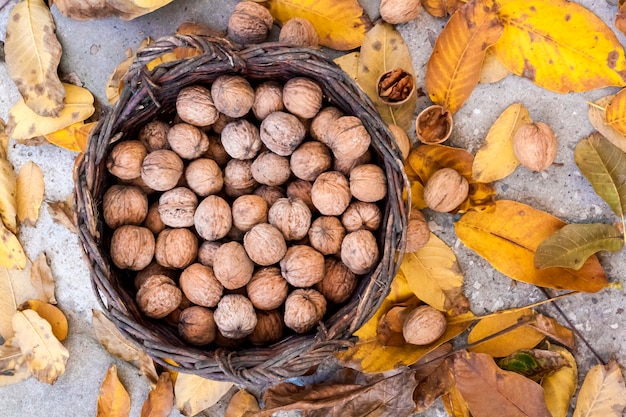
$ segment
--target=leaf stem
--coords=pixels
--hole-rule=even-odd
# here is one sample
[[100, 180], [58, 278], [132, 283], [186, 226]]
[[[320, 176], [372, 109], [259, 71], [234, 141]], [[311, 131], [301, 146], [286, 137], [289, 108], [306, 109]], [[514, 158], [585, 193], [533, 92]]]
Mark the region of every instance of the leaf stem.
[[580, 291], [572, 291], [567, 293], [552, 297], [548, 296], [547, 300], [542, 300], [535, 303], [520, 307], [504, 310], [498, 311], [485, 315], [475, 317], [474, 320], [483, 320], [481, 319], [502, 315], [505, 311], [508, 315], [508, 313], [518, 312], [524, 310], [536, 307], [564, 298], [580, 293]]
[[587, 104], [591, 107], [593, 107], [597, 109], [602, 111], [606, 111], [606, 107], [601, 106], [593, 102], [589, 101], [587, 101]]

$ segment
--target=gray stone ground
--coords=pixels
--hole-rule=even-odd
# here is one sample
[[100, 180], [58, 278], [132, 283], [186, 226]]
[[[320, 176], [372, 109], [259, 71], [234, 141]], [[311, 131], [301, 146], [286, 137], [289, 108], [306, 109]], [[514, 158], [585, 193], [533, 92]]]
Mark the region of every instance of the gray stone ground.
[[[497, 183], [498, 198], [522, 201], [571, 223], [613, 223], [617, 220], [609, 208], [594, 192], [573, 163], [574, 145], [593, 130], [587, 117], [587, 102], [617, 92], [614, 87], [583, 94], [554, 94], [541, 89], [524, 79], [510, 76], [499, 83], [479, 86], [455, 117], [455, 126], [450, 144], [474, 152], [479, 148], [490, 126], [507, 106], [518, 101], [526, 106], [534, 120], [548, 123], [558, 135], [559, 145], [556, 163], [543, 173], [533, 173], [521, 168], [507, 178]], [[112, 357], [95, 341], [91, 327], [91, 308], [98, 308], [76, 236], [52, 222], [44, 204], [36, 227], [22, 227], [19, 237], [32, 260], [43, 250], [48, 254], [56, 280], [58, 304], [69, 318], [70, 334], [65, 344], [71, 353], [67, 371], [53, 387], [32, 380], [0, 389], [0, 417], [43, 416], [49, 417], [94, 416], [99, 386], [107, 368], [113, 363], [117, 364], [121, 379], [130, 393], [133, 405], [131, 415], [138, 416], [142, 402], [147, 396], [148, 386], [134, 367]], [[141, 40], [148, 36], [155, 38], [172, 33], [182, 21], [192, 20], [223, 29], [237, 0], [178, 0], [151, 14], [128, 22], [114, 19], [80, 22], [67, 19], [52, 7], [58, 35], [64, 50], [61, 73], [75, 73], [102, 103], [107, 103], [104, 94], [105, 83], [115, 66], [124, 59], [127, 48], [136, 48]], [[515, 282], [497, 272], [485, 261], [462, 245], [453, 232], [453, 216], [427, 212], [434, 231], [454, 248], [466, 280], [466, 291], [475, 314], [483, 314], [505, 308], [524, 305], [543, 299], [542, 294], [532, 286]], [[577, 295], [559, 303], [576, 327], [603, 358], [616, 357], [622, 365], [626, 365], [625, 299], [624, 290], [612, 289], [593, 294]], [[76, 154], [51, 146], [30, 147], [12, 144], [9, 156], [16, 169], [31, 159], [43, 168], [46, 186], [45, 201], [63, 200], [72, 190], [71, 171]], [[399, 27], [410, 47], [420, 86], [424, 84], [425, 64], [437, 35], [446, 22], [423, 13], [415, 20]], [[19, 96], [4, 67], [0, 65], [0, 117], [6, 120], [8, 111]], [[611, 281], [624, 283], [626, 251], [615, 254], [601, 254], [601, 261]], [[612, 26], [617, 1], [578, 0]], [[575, 353], [582, 377], [596, 362], [588, 349], [580, 343]], [[0, 37], [3, 41], [9, 9], [17, 2], [9, 1], [0, 11]], [[361, 0], [367, 11], [373, 16], [377, 15], [378, 0]], [[444, 416], [441, 403], [424, 416]], [[559, 318], [552, 306], [541, 309], [547, 314]], [[427, 99], [421, 98], [417, 110], [427, 107]], [[181, 415], [175, 410], [171, 416]]]

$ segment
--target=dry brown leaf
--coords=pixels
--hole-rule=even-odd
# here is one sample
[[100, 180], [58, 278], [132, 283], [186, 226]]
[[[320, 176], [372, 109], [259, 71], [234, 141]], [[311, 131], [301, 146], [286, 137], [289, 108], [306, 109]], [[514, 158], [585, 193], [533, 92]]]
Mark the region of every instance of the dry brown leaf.
[[442, 401], [446, 410], [450, 416], [455, 417], [471, 417], [471, 415], [467, 403], [463, 398], [461, 394], [455, 384], [448, 393], [442, 396]]
[[131, 20], [135, 18], [151, 12], [170, 3], [173, 0], [100, 0], [87, 2], [80, 0], [55, 0], [54, 3], [65, 16], [77, 20], [85, 20], [110, 17], [115, 16], [125, 20]]
[[177, 409], [185, 416], [192, 416], [210, 407], [219, 401], [231, 388], [234, 384], [233, 383], [210, 380], [191, 374], [180, 373], [177, 377], [174, 388], [176, 405]]
[[452, 358], [446, 358], [436, 370], [420, 382], [414, 392], [413, 397], [416, 407], [413, 413], [419, 413], [423, 412], [432, 406], [437, 398], [449, 392], [455, 383], [453, 368], [453, 362]]
[[38, 291], [31, 285], [30, 278], [30, 264], [23, 270], [11, 270], [0, 266], [0, 336], [6, 340], [10, 339], [14, 334], [12, 324], [12, 317], [22, 303], [38, 297]]
[[537, 314], [534, 322], [530, 323], [529, 326], [535, 329], [559, 343], [573, 350], [575, 346], [575, 336], [572, 330], [563, 326], [554, 319], [545, 316], [541, 314]]
[[119, 380], [116, 366], [112, 365], [108, 370], [101, 385], [97, 403], [97, 417], [128, 417], [130, 413], [130, 396]]
[[135, 345], [123, 336], [111, 321], [99, 310], [92, 310], [92, 323], [96, 338], [105, 349], [111, 354], [129, 362], [135, 361], [139, 361], [139, 351]]
[[614, 95], [610, 95], [601, 98], [594, 102], [588, 102], [589, 107], [588, 114], [589, 120], [593, 127], [612, 143], [626, 153], [626, 136], [609, 124], [606, 118], [606, 108], [614, 97]]
[[47, 321], [51, 326], [53, 335], [60, 341], [62, 341], [66, 339], [68, 335], [68, 322], [66, 317], [62, 311], [57, 307], [44, 301], [38, 300], [29, 300], [21, 305], [18, 309], [23, 310], [29, 309], [35, 311], [39, 316]]
[[167, 417], [172, 412], [174, 399], [173, 386], [169, 372], [163, 372], [159, 377], [155, 388], [150, 391], [147, 398], [142, 407], [141, 413], [141, 417]]
[[30, 377], [31, 373], [26, 363], [25, 358], [20, 349], [15, 338], [9, 338], [0, 348], [0, 387], [1, 387], [18, 383]]
[[34, 376], [41, 382], [52, 384], [65, 372], [67, 361], [69, 357], [69, 353], [66, 349], [53, 334], [50, 324], [33, 310], [26, 310], [16, 312], [13, 317], [13, 328], [17, 342], [25, 358], [27, 365]]
[[510, 74], [510, 72], [497, 58], [494, 54], [490, 47], [488, 48], [483, 62], [481, 70], [479, 83], [484, 84], [495, 83], [500, 81]]
[[73, 233], [77, 233], [77, 221], [75, 209], [75, 204], [73, 194], [70, 194], [65, 201], [49, 202], [47, 204], [48, 210], [54, 222], [65, 227]]
[[626, 386], [619, 365], [615, 360], [611, 360], [606, 366], [601, 365], [597, 365], [588, 372], [578, 394], [578, 397], [573, 417], [618, 417], [622, 416], [622, 412], [626, 407]]
[[35, 261], [32, 262], [30, 271], [31, 271], [30, 279], [33, 287], [37, 289], [39, 296], [37, 299], [46, 301], [51, 304], [57, 304], [55, 297], [55, 281], [45, 253], [41, 252]]
[[248, 413], [259, 411], [260, 409], [257, 399], [245, 389], [241, 389], [234, 394], [229, 403], [224, 413], [224, 417], [244, 417]]
[[[149, 384], [151, 388], [155, 387], [158, 381], [159, 376], [157, 372], [154, 360], [146, 353], [140, 350], [139, 353], [139, 357], [136, 365], [139, 369], [139, 373], [145, 377]], [[175, 376], [176, 372], [170, 372], [170, 377], [173, 383], [175, 382]]]
[[43, 201], [44, 191], [44, 179], [43, 174], [39, 166], [30, 160], [24, 164], [20, 170], [17, 177], [16, 197], [17, 207], [17, 215], [20, 223], [31, 226], [35, 225], [39, 216], [39, 210]]
[[15, 234], [17, 230], [16, 178], [16, 175], [11, 163], [7, 160], [5, 156], [0, 158], [0, 218], [8, 230]]
[[6, 63], [7, 72], [17, 86], [28, 107], [41, 116], [57, 116], [64, 106], [65, 91], [57, 73], [57, 68], [63, 51], [55, 33], [55, 24], [49, 9], [42, 0], [26, 0], [15, 5], [8, 20], [5, 45]]

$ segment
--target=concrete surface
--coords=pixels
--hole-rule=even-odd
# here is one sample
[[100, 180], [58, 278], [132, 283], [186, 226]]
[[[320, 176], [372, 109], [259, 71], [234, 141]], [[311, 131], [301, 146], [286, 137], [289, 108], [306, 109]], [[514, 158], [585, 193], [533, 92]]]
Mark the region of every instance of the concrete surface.
[[[43, 416], [50, 417], [95, 416], [98, 391], [106, 370], [113, 362], [117, 364], [121, 379], [130, 393], [133, 405], [130, 416], [138, 416], [142, 402], [147, 396], [148, 386], [134, 367], [110, 356], [96, 341], [91, 331], [91, 309], [97, 307], [87, 270], [76, 236], [52, 222], [44, 203], [36, 227], [22, 227], [19, 236], [31, 260], [42, 251], [47, 252], [56, 280], [59, 306], [69, 318], [70, 334], [65, 344], [70, 353], [67, 371], [53, 387], [32, 380], [0, 389], [0, 417]], [[587, 101], [617, 92], [614, 87], [588, 93], [563, 95], [547, 92], [518, 77], [510, 76], [499, 83], [479, 86], [455, 117], [456, 123], [450, 144], [475, 152], [481, 144], [490, 126], [507, 106], [518, 100], [527, 106], [533, 119], [547, 123], [553, 128], [560, 140], [556, 163], [543, 173], [532, 173], [522, 168], [497, 184], [498, 198], [521, 201], [553, 214], [570, 223], [613, 223], [617, 220], [609, 208], [593, 191], [574, 165], [573, 150], [576, 143], [592, 131], [587, 115]], [[136, 48], [145, 36], [156, 38], [173, 32], [182, 21], [193, 20], [223, 29], [237, 0], [178, 0], [149, 15], [127, 22], [115, 18], [82, 22], [67, 19], [52, 7], [58, 35], [64, 50], [60, 73], [75, 73], [105, 106], [104, 85], [115, 66], [124, 59], [127, 48]], [[543, 298], [542, 294], [530, 285], [515, 282], [493, 270], [486, 261], [464, 247], [453, 233], [453, 216], [427, 212], [428, 217], [435, 232], [454, 248], [466, 279], [466, 292], [476, 315], [510, 307], [525, 305]], [[623, 290], [613, 289], [594, 294], [578, 295], [558, 303], [602, 358], [616, 357], [622, 365], [626, 365], [625, 299]], [[63, 200], [72, 190], [71, 171], [76, 154], [48, 145], [32, 147], [12, 143], [10, 158], [16, 169], [31, 159], [43, 168], [46, 187], [45, 201]], [[446, 22], [423, 13], [414, 21], [398, 27], [412, 50], [413, 62], [418, 74], [418, 85], [423, 87], [425, 64], [437, 35]], [[4, 67], [0, 65], [0, 117], [6, 120], [9, 109], [19, 96], [7, 74]], [[611, 281], [623, 283], [626, 269], [626, 251], [615, 254], [601, 254], [601, 260]], [[617, 1], [578, 0], [612, 26]], [[579, 343], [576, 355], [582, 379], [588, 369], [597, 363], [588, 349]], [[0, 39], [4, 39], [8, 12], [16, 2], [10, 1], [0, 11]], [[447, 415], [439, 403], [422, 415], [431, 417]], [[378, 0], [361, 0], [369, 13], [376, 16]], [[548, 305], [542, 311], [561, 320], [554, 308]], [[417, 111], [426, 107], [428, 99], [423, 98], [418, 102]], [[171, 416], [181, 415], [175, 410]]]

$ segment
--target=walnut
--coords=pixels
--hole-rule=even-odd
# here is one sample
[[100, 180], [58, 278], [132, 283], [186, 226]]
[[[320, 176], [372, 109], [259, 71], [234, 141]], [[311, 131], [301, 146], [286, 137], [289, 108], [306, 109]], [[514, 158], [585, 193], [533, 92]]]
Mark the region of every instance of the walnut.
[[434, 342], [442, 336], [446, 329], [447, 323], [445, 315], [443, 313], [428, 305], [423, 305], [417, 307], [407, 315], [403, 324], [402, 333], [407, 343], [418, 345], [427, 345]]
[[213, 311], [205, 307], [197, 306], [193, 306], [185, 309], [180, 313], [178, 327], [179, 334], [184, 340], [191, 344], [201, 346], [206, 345], [213, 342], [217, 334], [217, 327], [215, 323]]
[[189, 124], [200, 127], [212, 125], [217, 120], [219, 113], [214, 105], [210, 90], [200, 85], [194, 85], [183, 88], [179, 92], [176, 101], [176, 111], [181, 120]]
[[296, 77], [288, 80], [283, 87], [283, 100], [285, 108], [291, 113], [304, 119], [311, 119], [321, 110], [323, 93], [321, 87], [314, 81], [308, 78], [302, 77]]
[[174, 152], [170, 150], [158, 150], [150, 153], [144, 158], [141, 169], [141, 177], [147, 186], [158, 191], [166, 191], [175, 187], [182, 175], [184, 166], [180, 157]]
[[[224, 167], [228, 162], [231, 158], [228, 154], [224, 148], [220, 137], [216, 135], [211, 134], [209, 137], [209, 148], [203, 157], [209, 158], [215, 161], [220, 167]], [[215, 125], [212, 127], [215, 128]]]
[[254, 195], [258, 195], [264, 199], [270, 208], [278, 199], [286, 197], [283, 191], [280, 187], [274, 186], [261, 185], [254, 190]]
[[252, 1], [242, 1], [236, 5], [234, 10], [229, 19], [228, 24], [228, 36], [234, 41], [242, 44], [261, 43], [266, 39], [273, 24], [273, 19], [268, 9]]
[[156, 235], [166, 228], [166, 227], [162, 220], [158, 211], [158, 207], [159, 205], [158, 201], [156, 201], [150, 205], [148, 209], [146, 217], [142, 225], [152, 231], [152, 233]]
[[277, 111], [270, 114], [261, 122], [260, 131], [260, 136], [262, 141], [268, 149], [277, 154], [283, 156], [289, 156], [300, 144], [303, 140], [306, 134], [306, 129], [300, 120], [294, 115], [280, 111]]
[[316, 284], [315, 288], [329, 301], [337, 304], [346, 302], [353, 294], [358, 282], [358, 276], [351, 271], [347, 266], [337, 259], [333, 258], [327, 258], [325, 264], [325, 275], [322, 281]]
[[223, 243], [212, 241], [203, 241], [200, 246], [198, 250], [197, 258], [200, 263], [206, 266], [212, 267], [214, 262], [215, 254], [217, 250]]
[[128, 180], [136, 178], [141, 175], [142, 167], [142, 163], [147, 154], [147, 150], [143, 144], [136, 140], [128, 140], [117, 143], [111, 150], [107, 157], [106, 166], [111, 174], [123, 180]]
[[373, 203], [369, 203], [358, 201], [356, 201], [351, 203], [342, 215], [342, 223], [348, 232], [353, 232], [362, 229], [373, 231], [378, 229], [382, 220], [382, 214], [379, 207]]
[[253, 276], [251, 280], [246, 287], [248, 296], [255, 308], [262, 310], [272, 310], [281, 306], [286, 298], [289, 290], [287, 281], [282, 276], [279, 267], [271, 267], [258, 270]]
[[226, 152], [233, 158], [245, 160], [254, 158], [262, 147], [262, 144], [257, 126], [244, 119], [239, 119], [227, 124], [223, 129], [221, 136], [222, 144]]
[[522, 165], [533, 171], [542, 171], [548, 168], [554, 162], [557, 151], [557, 140], [555, 135], [551, 128], [546, 124], [541, 122], [523, 124], [517, 129], [512, 140], [514, 154]]
[[350, 172], [350, 189], [352, 196], [361, 201], [368, 202], [374, 202], [382, 200], [387, 195], [387, 180], [383, 169], [376, 165], [372, 164], [364, 164], [354, 167]]
[[292, 198], [297, 198], [302, 200], [307, 206], [312, 213], [317, 212], [317, 208], [313, 205], [311, 194], [312, 186], [311, 182], [298, 179], [289, 183], [287, 187], [286, 193], [287, 197]]
[[235, 339], [244, 337], [252, 333], [257, 323], [257, 317], [252, 304], [245, 296], [237, 294], [230, 294], [224, 296], [220, 301], [215, 309], [214, 316], [215, 321], [219, 330], [225, 337]]
[[233, 223], [235, 227], [244, 232], [249, 231], [254, 226], [260, 223], [267, 223], [268, 209], [267, 204], [263, 198], [252, 194], [249, 194], [238, 197], [233, 203], [231, 207]]
[[378, 96], [382, 102], [390, 106], [399, 106], [407, 102], [412, 97], [416, 90], [416, 83], [415, 76], [411, 73], [400, 67], [396, 67], [380, 75], [376, 83], [377, 91]]
[[253, 178], [251, 169], [252, 161], [248, 160], [242, 160], [232, 159], [227, 164], [224, 170], [224, 182], [226, 194], [231, 197], [237, 197], [246, 194], [251, 194], [258, 185], [257, 181]]
[[306, 236], [311, 223], [312, 214], [304, 202], [300, 199], [288, 198], [283, 198], [276, 201], [276, 203], [269, 209], [268, 216], [268, 222], [282, 232], [286, 240], [299, 240]]
[[370, 163], [372, 160], [372, 152], [368, 149], [364, 154], [359, 157], [355, 159], [335, 159], [333, 165], [333, 170], [338, 171], [348, 177], [352, 169], [360, 165]]
[[283, 110], [284, 106], [282, 96], [282, 85], [275, 81], [267, 81], [258, 85], [255, 90], [255, 98], [252, 110], [255, 116], [259, 120], [264, 120], [270, 113]]
[[411, 143], [406, 131], [397, 125], [392, 124], [388, 126], [390, 131], [401, 154], [403, 162], [408, 156], [411, 148]]
[[331, 107], [326, 107], [320, 110], [318, 114], [312, 119], [309, 130], [312, 138], [319, 141], [324, 142], [324, 138], [326, 134], [331, 123], [343, 115], [342, 111], [335, 107], [329, 106]]
[[296, 17], [288, 20], [282, 27], [279, 34], [279, 42], [299, 46], [315, 48], [319, 47], [319, 38], [314, 26], [309, 20], [302, 18]]
[[279, 262], [283, 257], [288, 249], [283, 235], [278, 229], [271, 225], [266, 223], [262, 223], [255, 226], [245, 234], [243, 241], [244, 247], [251, 260], [257, 264], [263, 266], [271, 265]]
[[194, 225], [197, 232], [203, 239], [210, 241], [219, 240], [227, 235], [232, 226], [232, 219], [231, 208], [225, 200], [218, 196], [210, 195], [200, 202], [194, 215]]
[[313, 141], [303, 143], [292, 153], [290, 160], [290, 169], [297, 178], [308, 181], [314, 181], [321, 173], [329, 170], [332, 166], [332, 157], [330, 149], [321, 142]]
[[104, 221], [110, 228], [116, 228], [122, 225], [127, 224], [138, 225], [142, 223], [146, 217], [148, 210], [148, 200], [146, 195], [139, 187], [119, 185], [112, 185], [105, 193], [103, 197], [103, 204], [102, 208]]
[[198, 245], [196, 236], [188, 229], [184, 228], [176, 228], [174, 229], [165, 229], [158, 234], [156, 241], [155, 257], [157, 262], [161, 265], [170, 268], [185, 268], [195, 261], [197, 255]]
[[235, 118], [228, 116], [227, 115], [223, 113], [219, 113], [219, 115], [217, 121], [211, 126], [211, 130], [217, 134], [219, 135], [227, 124], [235, 120]]
[[138, 135], [138, 139], [145, 147], [148, 153], [162, 149], [169, 149], [169, 144], [167, 141], [167, 134], [170, 128], [168, 124], [159, 120], [152, 120], [144, 125], [140, 130]]
[[379, 259], [379, 252], [376, 239], [370, 231], [366, 230], [359, 230], [347, 234], [342, 242], [341, 255], [342, 262], [353, 272], [358, 275], [361, 275], [369, 272]]
[[315, 249], [324, 255], [339, 254], [341, 249], [341, 243], [345, 235], [345, 230], [341, 222], [337, 217], [329, 216], [321, 216], [313, 222], [308, 232], [310, 245]]
[[433, 210], [441, 212], [449, 212], [456, 208], [467, 198], [469, 190], [469, 185], [467, 180], [456, 171], [450, 168], [442, 168], [431, 175], [424, 187], [423, 195], [426, 205]]
[[330, 147], [334, 155], [338, 159], [345, 159], [352, 160], [356, 159], [365, 153], [369, 148], [371, 141], [371, 137], [363, 125], [360, 119], [354, 116], [341, 116], [332, 122], [327, 128], [326, 134], [321, 139], [323, 143]]
[[161, 219], [166, 226], [177, 228], [182, 227], [190, 227], [194, 225], [194, 215], [198, 202], [196, 194], [188, 188], [182, 187], [178, 187], [167, 191], [162, 194], [159, 199], [159, 205], [158, 209]]
[[253, 178], [259, 183], [270, 186], [278, 186], [287, 182], [291, 174], [290, 167], [290, 162], [288, 158], [281, 156], [269, 151], [261, 153], [252, 163], [251, 168]]
[[319, 252], [309, 246], [303, 245], [296, 245], [289, 248], [280, 263], [281, 273], [288, 283], [296, 287], [309, 287], [319, 282], [323, 279], [325, 271], [324, 256]]
[[380, 4], [380, 15], [383, 20], [391, 24], [397, 24], [409, 22], [417, 17], [422, 7], [420, 0], [382, 0]]
[[296, 289], [288, 296], [285, 303], [284, 322], [287, 327], [293, 330], [297, 333], [306, 333], [315, 327], [322, 319], [326, 312], [326, 300], [322, 294], [315, 290], [311, 289]]
[[176, 309], [163, 318], [164, 322], [169, 325], [173, 327], [178, 327], [180, 320], [180, 316], [183, 310], [194, 305], [183, 295], [181, 303], [177, 307]]
[[282, 314], [277, 310], [273, 310], [269, 311], [257, 311], [257, 324], [252, 333], [248, 336], [248, 340], [253, 344], [259, 346], [266, 345], [281, 340], [283, 333], [283, 327]]
[[185, 176], [188, 186], [198, 195], [204, 197], [209, 195], [218, 193], [223, 188], [223, 177], [221, 169], [214, 160], [206, 158], [200, 158], [190, 162], [185, 171]]
[[426, 220], [420, 210], [412, 209], [410, 214], [407, 229], [407, 234], [406, 253], [413, 253], [426, 245], [430, 238], [430, 229]]
[[222, 245], [217, 250], [214, 257], [213, 269], [215, 276], [222, 284], [227, 289], [232, 290], [244, 287], [250, 281], [255, 266], [248, 256], [243, 246], [239, 242], [232, 241]]
[[140, 175], [139, 177], [129, 180], [121, 180], [120, 179], [119, 184], [129, 186], [133, 186], [139, 188], [142, 192], [148, 196], [149, 196], [156, 192], [155, 190], [150, 187], [146, 185]]
[[194, 263], [184, 269], [180, 276], [179, 284], [184, 294], [192, 303], [206, 307], [215, 307], [221, 298], [223, 293], [223, 285], [217, 280], [211, 267], [205, 266], [199, 263]]
[[245, 116], [250, 110], [254, 102], [254, 91], [247, 80], [241, 76], [233, 75], [220, 75], [213, 83], [211, 87], [211, 93], [216, 107], [220, 112], [225, 114], [230, 117], [237, 118]]
[[111, 260], [118, 268], [136, 271], [140, 270], [149, 265], [155, 252], [155, 241], [154, 236], [150, 230], [144, 227], [132, 225], [124, 225], [114, 230], [111, 240], [110, 249]]
[[178, 277], [176, 270], [169, 268], [164, 267], [153, 260], [148, 266], [141, 270], [136, 273], [133, 284], [136, 289], [139, 289], [148, 278], [153, 275], [163, 275], [175, 281]]
[[320, 174], [313, 184], [311, 192], [312, 201], [315, 207], [324, 215], [333, 215], [337, 216], [342, 214], [349, 205], [351, 198], [351, 194], [348, 181], [344, 175], [336, 171], [329, 171]]
[[136, 300], [140, 310], [147, 316], [152, 318], [159, 319], [166, 316], [176, 309], [182, 300], [182, 292], [171, 279], [163, 275], [153, 275], [147, 279], [139, 289], [136, 295]]
[[169, 143], [172, 150], [182, 158], [190, 160], [198, 158], [209, 149], [209, 140], [206, 134], [196, 127], [190, 124], [184, 123], [177, 123], [170, 128], [167, 137]]

